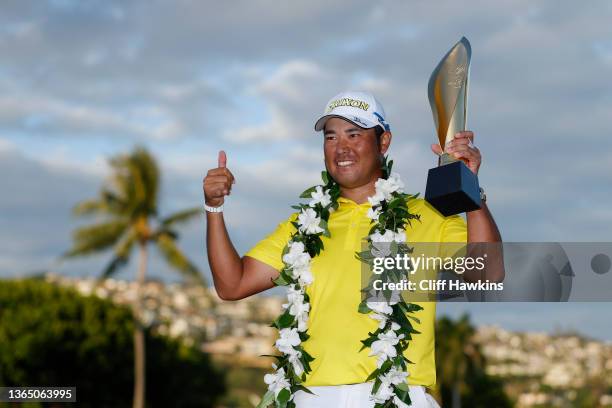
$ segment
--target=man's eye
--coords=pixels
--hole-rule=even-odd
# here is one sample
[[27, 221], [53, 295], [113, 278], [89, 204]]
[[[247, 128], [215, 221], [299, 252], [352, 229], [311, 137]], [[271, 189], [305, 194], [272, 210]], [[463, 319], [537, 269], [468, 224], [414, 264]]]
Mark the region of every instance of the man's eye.
[[334, 140], [335, 138], [335, 136], [329, 135], [327, 136], [325, 136], [325, 140]]
[[359, 133], [352, 133], [354, 134], [350, 134], [349, 137], [354, 138], [359, 136]]

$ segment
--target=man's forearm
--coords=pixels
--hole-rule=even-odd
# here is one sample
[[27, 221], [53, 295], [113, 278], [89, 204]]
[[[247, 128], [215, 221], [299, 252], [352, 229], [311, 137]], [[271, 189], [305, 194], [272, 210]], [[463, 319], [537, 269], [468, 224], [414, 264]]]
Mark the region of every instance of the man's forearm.
[[464, 279], [468, 281], [489, 280], [497, 282], [503, 281], [505, 274], [503, 260], [503, 255], [500, 232], [487, 206], [483, 202], [482, 209], [475, 211], [467, 212], [468, 252], [469, 256], [474, 258], [479, 257], [486, 257], [485, 269], [481, 271], [474, 270], [465, 274]]
[[207, 252], [209, 263], [213, 277], [215, 287], [220, 297], [226, 299], [232, 299], [232, 291], [239, 287], [242, 276], [242, 262], [230, 239], [224, 222], [223, 213], [213, 213], [207, 212], [207, 227], [206, 234]]
[[467, 212], [467, 238], [469, 243], [474, 242], [501, 242], [501, 236], [497, 226], [485, 202], [483, 203], [481, 209], [475, 211]]

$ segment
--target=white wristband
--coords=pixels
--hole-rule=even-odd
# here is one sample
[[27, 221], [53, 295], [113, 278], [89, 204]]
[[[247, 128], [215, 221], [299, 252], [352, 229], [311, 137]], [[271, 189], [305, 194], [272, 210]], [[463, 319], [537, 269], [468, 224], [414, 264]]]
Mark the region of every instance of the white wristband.
[[223, 212], [223, 205], [221, 205], [217, 207], [213, 207], [209, 206], [205, 203], [204, 205], [205, 211], [213, 213], [218, 213]]

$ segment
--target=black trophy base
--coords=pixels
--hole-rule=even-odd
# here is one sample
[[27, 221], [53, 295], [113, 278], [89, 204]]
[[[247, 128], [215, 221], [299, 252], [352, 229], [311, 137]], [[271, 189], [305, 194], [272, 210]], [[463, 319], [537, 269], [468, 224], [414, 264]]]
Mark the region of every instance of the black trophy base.
[[456, 161], [449, 164], [430, 169], [428, 173], [428, 177], [425, 195], [425, 199], [438, 211], [445, 216], [453, 215], [474, 210], [481, 208], [480, 192], [478, 180], [477, 176], [467, 167], [463, 161]]

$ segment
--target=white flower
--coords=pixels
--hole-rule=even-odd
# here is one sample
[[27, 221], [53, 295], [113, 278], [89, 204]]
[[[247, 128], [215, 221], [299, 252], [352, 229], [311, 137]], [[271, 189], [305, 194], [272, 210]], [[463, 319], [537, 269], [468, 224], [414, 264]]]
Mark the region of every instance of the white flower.
[[[385, 198], [384, 194], [380, 191], [376, 190], [376, 193], [372, 196], [367, 198], [372, 207], [376, 207], [376, 206], [380, 205], [381, 202], [385, 200]], [[378, 179], [381, 180], [383, 179]]]
[[367, 304], [368, 308], [377, 313], [383, 314], [385, 315], [389, 315], [393, 313], [393, 310], [389, 304], [384, 299], [384, 298], [379, 300], [378, 297], [377, 299], [368, 301]]
[[320, 233], [324, 231], [319, 225], [321, 221], [320, 217], [318, 217], [315, 211], [311, 208], [307, 208], [302, 210], [298, 217], [298, 221], [299, 227], [300, 232], [308, 234], [315, 234]]
[[301, 242], [297, 242], [291, 241], [288, 243], [289, 251], [282, 258], [283, 262], [295, 269], [300, 267], [309, 266], [310, 261], [311, 257], [305, 250], [305, 245]]
[[386, 308], [397, 304], [399, 300], [399, 296], [394, 296], [393, 292], [388, 300], [385, 295], [382, 291], [372, 289], [369, 293], [367, 300], [368, 307], [375, 311], [380, 313], [391, 314], [392, 311]]
[[276, 398], [280, 392], [284, 389], [290, 389], [290, 384], [288, 380], [285, 376], [285, 372], [283, 368], [279, 368], [274, 374], [266, 374], [264, 377], [264, 381], [268, 386], [268, 390], [274, 392]]
[[376, 313], [372, 313], [369, 315], [372, 319], [380, 321], [379, 322], [379, 328], [382, 329], [384, 328], [387, 322], [388, 318], [388, 316], [384, 314]]
[[295, 266], [288, 271], [293, 278], [297, 279], [301, 286], [305, 286], [310, 285], [313, 281], [313, 277], [310, 268], [310, 263], [305, 265], [301, 265]]
[[[308, 326], [308, 320], [309, 316], [307, 312], [298, 315], [296, 317], [298, 324], [297, 330], [300, 332], [304, 332], [307, 330]], [[310, 305], [306, 305], [308, 306], [308, 311]]]
[[399, 230], [394, 235], [394, 241], [398, 243], [401, 243], [406, 242], [406, 235], [405, 230], [401, 229]]
[[384, 199], [388, 201], [392, 199], [392, 193], [397, 192], [403, 192], [404, 185], [400, 178], [399, 173], [392, 173], [388, 179], [378, 179], [375, 184], [376, 194], [381, 193]]
[[372, 208], [369, 208], [367, 213], [367, 217], [372, 220], [377, 221], [381, 213], [381, 209], [380, 207], [376, 208], [374, 207], [370, 207]]
[[309, 267], [307, 268], [300, 268], [298, 276], [298, 280], [301, 286], [306, 286], [310, 285], [313, 281], [314, 279], [311, 272], [310, 268]]
[[370, 356], [377, 356], [377, 366], [380, 368], [384, 362], [388, 359], [393, 358], [397, 356], [397, 351], [395, 347], [398, 343], [400, 339], [404, 338], [404, 334], [397, 335], [393, 330], [389, 330], [389, 331], [379, 334], [378, 337], [379, 340], [374, 341], [371, 346], [371, 351]]
[[298, 323], [297, 331], [303, 332], [307, 330], [308, 315], [310, 308], [310, 304], [304, 302], [304, 295], [302, 291], [295, 289], [295, 285], [290, 285], [288, 289], [287, 298], [288, 296], [288, 303], [282, 305], [283, 308], [289, 310], [289, 314], [294, 315]]
[[279, 338], [275, 343], [276, 348], [282, 353], [292, 355], [299, 352], [292, 347], [302, 344], [299, 335], [297, 328], [286, 328], [279, 331]]
[[320, 203], [322, 207], [325, 207], [331, 203], [331, 197], [328, 192], [328, 190], [323, 190], [321, 185], [317, 186], [315, 191], [311, 193], [312, 200], [308, 203], [310, 207], [315, 207], [315, 205]]
[[387, 322], [389, 317], [393, 312], [391, 306], [397, 303], [397, 301], [387, 301], [384, 296], [382, 292], [377, 291], [374, 296], [369, 297], [366, 303], [367, 305], [372, 311], [369, 315], [371, 318], [378, 321], [380, 329], [384, 328]]
[[294, 316], [300, 316], [309, 312], [310, 305], [307, 303], [293, 303], [289, 308], [289, 313]]
[[288, 302], [287, 304], [283, 304], [282, 307], [286, 309], [287, 308], [296, 303], [302, 303], [304, 300], [304, 294], [302, 290], [296, 289], [294, 284], [292, 284], [288, 286], [287, 291], [287, 296]]
[[384, 234], [379, 234], [381, 233], [377, 230], [372, 234], [370, 236], [371, 241], [374, 242], [388, 242], [386, 243], [393, 242], [395, 239], [395, 233], [391, 230], [385, 230]]
[[398, 369], [395, 365], [386, 373], [380, 377], [381, 381], [385, 384], [389, 384], [396, 385], [406, 382], [408, 376], [408, 372]]
[[297, 353], [290, 355], [289, 355], [288, 359], [290, 363], [293, 367], [294, 371], [297, 376], [301, 376], [304, 371], [304, 367], [301, 361], [300, 362], [301, 352], [297, 352]]
[[371, 396], [370, 399], [374, 401], [376, 403], [384, 403], [394, 395], [394, 394], [393, 390], [391, 386], [387, 384], [381, 384], [376, 393]]
[[372, 241], [372, 245], [371, 252], [374, 257], [379, 258], [384, 258], [390, 255], [391, 253], [391, 249], [389, 244], [388, 243]]

